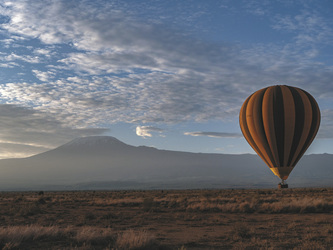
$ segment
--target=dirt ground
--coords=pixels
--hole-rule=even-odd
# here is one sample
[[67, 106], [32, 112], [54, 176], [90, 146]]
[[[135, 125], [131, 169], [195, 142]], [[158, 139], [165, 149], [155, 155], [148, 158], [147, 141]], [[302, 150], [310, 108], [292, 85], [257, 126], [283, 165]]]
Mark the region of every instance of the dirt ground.
[[277, 190], [268, 189], [256, 190], [167, 190], [145, 191], [89, 191], [67, 192], [0, 192], [0, 248], [5, 249], [158, 249], [333, 249], [333, 188], [317, 188], [315, 189], [299, 189]]

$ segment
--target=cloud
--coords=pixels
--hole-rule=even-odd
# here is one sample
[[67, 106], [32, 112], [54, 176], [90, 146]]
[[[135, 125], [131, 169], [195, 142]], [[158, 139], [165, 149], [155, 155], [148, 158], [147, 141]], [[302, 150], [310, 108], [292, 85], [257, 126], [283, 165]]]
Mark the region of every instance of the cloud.
[[185, 132], [184, 135], [195, 136], [205, 136], [217, 138], [241, 138], [242, 136], [241, 134], [237, 133], [233, 133], [215, 132]]
[[11, 54], [5, 57], [4, 60], [9, 62], [14, 61], [20, 60], [25, 62], [32, 63], [40, 63], [40, 58], [38, 56], [22, 55], [18, 55], [14, 53], [11, 53]]
[[[286, 84], [303, 88], [319, 99], [330, 98], [333, 88], [331, 81], [333, 74], [332, 68], [314, 60], [321, 44], [330, 42], [332, 32], [330, 26], [315, 12], [303, 12], [296, 17], [276, 16], [272, 18], [272, 27], [279, 32], [291, 32], [293, 39], [288, 42], [264, 45], [258, 44], [242, 47], [238, 44], [209, 42], [192, 37], [181, 30], [163, 24], [160, 17], [146, 19], [138, 19], [134, 8], [128, 11], [129, 7], [115, 1], [31, 1], [17, 1], [7, 2], [2, 12], [8, 21], [2, 24], [2, 30], [7, 32], [9, 37], [16, 37], [11, 40], [12, 47], [19, 36], [37, 46], [30, 50], [31, 54], [19, 55], [11, 51], [0, 56], [6, 67], [20, 67], [21, 63], [34, 64], [47, 59], [46, 69], [29, 69], [29, 73], [38, 78], [42, 83], [15, 79], [11, 81], [7, 80], [0, 87], [0, 96], [4, 102], [33, 107], [37, 112], [51, 113], [55, 119], [73, 127], [90, 127], [121, 122], [144, 124], [178, 123], [190, 121], [233, 120], [238, 115], [240, 106], [248, 95], [263, 87], [276, 84]], [[270, 13], [263, 5], [252, 5], [255, 14], [266, 15]], [[58, 54], [47, 53], [56, 49], [60, 50]], [[143, 133], [151, 134], [150, 130], [142, 128]]]
[[137, 126], [136, 129], [136, 134], [141, 137], [152, 137], [152, 132], [156, 132], [161, 133], [165, 130], [156, 127], [150, 126]]
[[321, 110], [321, 122], [319, 130], [317, 136], [317, 138], [324, 139], [332, 139], [333, 137], [333, 110], [331, 109], [323, 109], [325, 110]]
[[295, 35], [294, 37], [295, 41], [298, 46], [303, 45], [312, 45], [330, 43], [332, 40], [333, 32], [332, 34], [332, 29], [329, 24], [327, 24], [325, 20], [315, 12], [312, 12], [304, 9], [301, 13], [295, 16], [276, 16], [275, 18], [276, 22], [273, 28], [286, 32], [290, 32]]
[[42, 152], [60, 145], [69, 141], [77, 137], [102, 134], [108, 131], [108, 129], [102, 128], [74, 128], [67, 125], [65, 121], [58, 120], [49, 113], [46, 113], [16, 105], [0, 104], [0, 144], [2, 145], [0, 149], [0, 158], [23, 157]]
[[[10, 32], [38, 39], [47, 44], [72, 43], [72, 51], [80, 48], [80, 52], [66, 53], [53, 68], [64, 71], [70, 69], [81, 73], [81, 83], [63, 79], [46, 84], [27, 84], [16, 82], [3, 85], [2, 96], [6, 101], [24, 103], [28, 102], [42, 110], [52, 109], [64, 113], [75, 112], [73, 122], [81, 120], [75, 118], [84, 116], [88, 120], [98, 120], [98, 118], [110, 117], [110, 121], [166, 122], [175, 123], [192, 119], [201, 121], [213, 117], [219, 118], [233, 114], [236, 106], [230, 107], [237, 98], [232, 98], [232, 91], [238, 91], [231, 86], [229, 80], [219, 80], [242, 67], [236, 66], [237, 56], [231, 45], [220, 46], [194, 41], [186, 36], [157, 24], [149, 24], [137, 21], [120, 11], [111, 11], [112, 15], [107, 14], [108, 6], [96, 17], [95, 5], [90, 9], [79, 4], [76, 10], [68, 7], [66, 2], [58, 1], [45, 5], [40, 0], [32, 3], [20, 2], [12, 3], [8, 9], [9, 22], [2, 26]], [[42, 81], [50, 80], [46, 71], [34, 70], [34, 74]], [[98, 76], [110, 73], [108, 77]], [[103, 107], [105, 113], [100, 115]], [[99, 110], [91, 113], [91, 109]], [[89, 118], [89, 113], [95, 116]]]
[[49, 79], [54, 77], [55, 73], [50, 71], [44, 72], [37, 70], [32, 70], [32, 71], [39, 80], [43, 82], [47, 82]]
[[50, 148], [42, 146], [43, 147], [39, 147], [35, 145], [29, 145], [18, 143], [9, 142], [5, 141], [5, 142], [0, 141], [0, 159], [13, 158], [22, 158], [37, 154], [50, 149]]
[[42, 48], [38, 48], [34, 50], [34, 53], [37, 54], [42, 55], [48, 57], [50, 57], [53, 53], [51, 50]]

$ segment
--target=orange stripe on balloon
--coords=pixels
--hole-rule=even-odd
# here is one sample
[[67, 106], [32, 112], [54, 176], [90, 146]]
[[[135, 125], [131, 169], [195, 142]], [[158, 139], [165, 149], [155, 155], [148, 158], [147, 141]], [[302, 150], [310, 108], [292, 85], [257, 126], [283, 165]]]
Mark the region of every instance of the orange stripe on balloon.
[[259, 129], [261, 129], [258, 120], [257, 120], [259, 116], [258, 111], [257, 109], [259, 104], [258, 99], [259, 101], [262, 97], [266, 89], [262, 89], [254, 93], [250, 99], [247, 105], [246, 112], [246, 123], [248, 127], [249, 132], [257, 146], [259, 151], [264, 158], [269, 167], [274, 167], [271, 160], [272, 156], [269, 153], [267, 149], [269, 149], [267, 144], [266, 146], [263, 140], [267, 140], [266, 139]]
[[247, 98], [247, 99], [244, 103], [241, 108], [240, 115], [239, 119], [240, 123], [241, 130], [245, 138], [250, 145], [261, 158], [269, 167], [269, 164], [259, 149], [253, 138], [250, 133], [248, 128], [247, 121], [246, 119], [247, 115], [246, 111], [248, 103], [252, 95], [251, 96]]
[[273, 103], [274, 99], [273, 97], [274, 91], [274, 87], [273, 89], [272, 87], [267, 89], [264, 95], [262, 105], [262, 111], [263, 123], [266, 136], [273, 158], [272, 162], [274, 167], [276, 167], [280, 166], [276, 138], [274, 122]]

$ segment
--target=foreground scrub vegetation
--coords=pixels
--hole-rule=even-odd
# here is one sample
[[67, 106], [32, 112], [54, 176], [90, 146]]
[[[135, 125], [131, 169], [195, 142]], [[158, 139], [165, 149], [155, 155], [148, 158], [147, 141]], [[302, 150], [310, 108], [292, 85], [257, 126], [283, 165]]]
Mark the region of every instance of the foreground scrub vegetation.
[[167, 190], [145, 191], [89, 191], [67, 192], [0, 192], [0, 249], [159, 249], [305, 249], [333, 249], [333, 188], [317, 188], [315, 189], [298, 189], [276, 190], [271, 189], [251, 190]]

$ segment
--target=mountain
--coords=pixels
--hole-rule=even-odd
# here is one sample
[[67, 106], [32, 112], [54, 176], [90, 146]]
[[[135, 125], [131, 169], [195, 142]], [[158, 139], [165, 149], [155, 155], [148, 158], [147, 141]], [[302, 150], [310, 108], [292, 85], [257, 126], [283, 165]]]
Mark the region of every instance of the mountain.
[[[28, 158], [0, 160], [0, 190], [35, 190], [42, 189], [46, 190], [57, 189], [61, 190], [68, 189], [132, 189], [171, 188], [250, 188], [275, 187], [279, 181], [257, 155], [247, 154], [239, 155], [194, 153], [160, 150], [151, 147], [141, 146], [137, 147], [126, 144], [113, 137], [101, 136], [79, 138], [52, 150]], [[320, 155], [308, 155], [304, 156], [292, 173], [287, 182], [292, 186], [316, 186], [331, 185], [333, 176], [331, 164], [333, 160], [333, 155], [327, 154]]]

